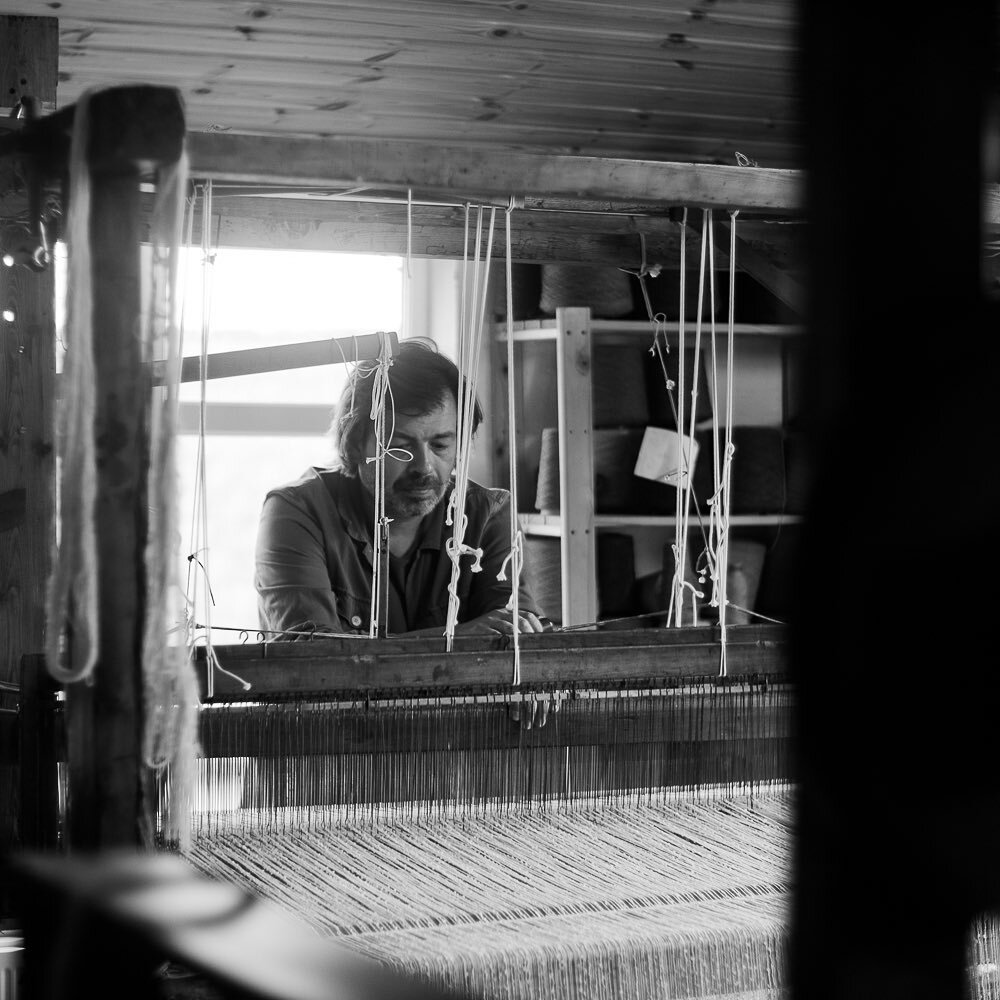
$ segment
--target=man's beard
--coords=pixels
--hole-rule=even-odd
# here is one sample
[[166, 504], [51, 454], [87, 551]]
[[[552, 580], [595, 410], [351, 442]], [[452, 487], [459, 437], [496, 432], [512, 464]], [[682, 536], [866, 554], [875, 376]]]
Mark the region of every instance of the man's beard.
[[407, 518], [426, 516], [436, 507], [444, 495], [447, 485], [434, 475], [407, 475], [396, 480], [391, 489], [387, 491], [385, 498], [386, 514], [391, 517]]

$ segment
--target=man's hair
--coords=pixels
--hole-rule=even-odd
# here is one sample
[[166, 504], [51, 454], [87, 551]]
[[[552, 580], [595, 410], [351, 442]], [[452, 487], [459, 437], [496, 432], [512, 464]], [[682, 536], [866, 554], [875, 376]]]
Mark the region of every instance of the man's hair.
[[[402, 341], [388, 368], [388, 379], [391, 392], [386, 399], [387, 426], [391, 427], [391, 413], [414, 417], [425, 416], [441, 406], [449, 393], [458, 405], [458, 385], [461, 377], [464, 392], [468, 392], [468, 384], [453, 361], [439, 351], [434, 343], [414, 339]], [[368, 432], [373, 429], [371, 411], [377, 361], [364, 361], [357, 364], [341, 396], [331, 430], [334, 443], [344, 475], [354, 476], [359, 464], [364, 458], [364, 448]], [[484, 416], [479, 402], [474, 400], [472, 434], [476, 432]]]

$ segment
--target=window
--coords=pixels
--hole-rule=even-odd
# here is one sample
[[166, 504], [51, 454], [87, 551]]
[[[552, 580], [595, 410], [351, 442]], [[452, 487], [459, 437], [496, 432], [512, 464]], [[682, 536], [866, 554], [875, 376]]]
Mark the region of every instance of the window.
[[[348, 372], [343, 364], [209, 380], [205, 384], [206, 407], [205, 474], [208, 552], [193, 553], [206, 568], [214, 603], [211, 609], [212, 641], [218, 644], [241, 642], [239, 629], [247, 629], [252, 642], [258, 622], [253, 577], [253, 552], [260, 509], [267, 490], [296, 478], [311, 465], [326, 465], [332, 457], [327, 436], [331, 415]], [[208, 354], [259, 347], [400, 330], [402, 309], [402, 261], [397, 257], [293, 251], [242, 250], [219, 248], [211, 265], [202, 266], [200, 250], [188, 250], [179, 272], [184, 283], [184, 356], [199, 354], [203, 303], [210, 302]], [[201, 569], [187, 558], [191, 553], [200, 417], [201, 384], [183, 383], [180, 392], [180, 432], [177, 443], [182, 560], [181, 581]], [[202, 625], [203, 608], [198, 607], [195, 614]]]

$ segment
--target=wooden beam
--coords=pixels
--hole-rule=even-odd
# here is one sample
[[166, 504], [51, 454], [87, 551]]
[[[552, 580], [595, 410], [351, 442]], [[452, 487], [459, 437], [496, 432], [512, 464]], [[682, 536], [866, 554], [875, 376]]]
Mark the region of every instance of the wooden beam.
[[[802, 315], [805, 309], [805, 300], [804, 289], [796, 277], [778, 268], [763, 255], [755, 250], [748, 241], [737, 235], [736, 246], [736, 260], [737, 268], [748, 273], [778, 299], [795, 312]], [[729, 227], [724, 224], [721, 231], [728, 233]]]
[[[390, 354], [395, 355], [398, 349], [398, 336], [394, 331], [284, 345], [278, 345], [228, 352], [217, 353], [206, 358], [206, 379], [215, 379], [325, 365], [354, 363], [358, 361], [377, 359], [384, 339], [388, 342]], [[190, 356], [182, 359], [179, 381], [183, 383], [197, 381], [201, 378], [201, 356]], [[166, 379], [166, 362], [158, 361], [151, 364], [152, 385], [163, 385]]]
[[190, 133], [188, 143], [192, 176], [254, 184], [269, 183], [364, 186], [478, 197], [536, 196], [629, 199], [676, 205], [796, 212], [802, 207], [802, 173], [789, 170], [512, 152], [499, 156], [493, 151], [400, 141], [315, 139], [212, 133]]
[[[55, 365], [54, 280], [53, 270], [34, 271], [25, 267], [0, 267], [4, 316], [0, 321], [0, 496], [4, 496], [4, 529], [0, 534], [0, 680], [19, 682], [21, 656], [42, 649], [44, 626], [44, 598], [53, 541], [53, 393]], [[53, 18], [9, 16], [0, 16], [0, 81], [5, 104], [15, 105], [24, 97], [35, 98], [41, 105], [54, 105], [58, 72], [58, 22]], [[11, 157], [0, 158], [0, 192], [21, 189]], [[24, 230], [4, 230], [4, 250], [9, 240]]]
[[[216, 647], [222, 665], [252, 686], [245, 691], [236, 679], [220, 673], [215, 680], [215, 699], [224, 702], [239, 698], [251, 700], [271, 694], [351, 692], [355, 698], [361, 693], [435, 691], [485, 687], [495, 692], [510, 689], [512, 654], [503, 640], [487, 641], [480, 637], [456, 637], [453, 652], [446, 652], [444, 639], [402, 637], [379, 640], [330, 636], [303, 642], [277, 642]], [[695, 678], [716, 678], [719, 671], [719, 630], [709, 627], [677, 629], [644, 629], [633, 631], [558, 631], [521, 637], [521, 691], [625, 682], [638, 686], [642, 677], [666, 686]], [[727, 628], [729, 675], [722, 683], [741, 682], [764, 676], [776, 678], [787, 671], [788, 631], [783, 625], [737, 625]], [[208, 696], [203, 656], [199, 665], [203, 699]]]
[[[406, 255], [408, 243], [406, 203], [399, 200], [347, 201], [310, 197], [303, 193], [300, 197], [214, 197], [212, 244], [219, 246], [301, 249], [305, 250]], [[606, 263], [638, 270], [642, 257], [640, 233], [645, 240], [648, 261], [675, 268], [679, 260], [679, 229], [664, 210], [649, 206], [617, 207], [576, 212], [565, 205], [559, 209], [525, 207], [512, 213], [511, 257], [515, 262], [536, 263], [555, 262]], [[462, 204], [414, 205], [409, 244], [413, 257], [462, 259], [465, 239], [465, 211]], [[493, 256], [503, 257], [506, 251], [501, 214], [494, 233]], [[194, 240], [200, 239], [201, 215], [195, 211]]]

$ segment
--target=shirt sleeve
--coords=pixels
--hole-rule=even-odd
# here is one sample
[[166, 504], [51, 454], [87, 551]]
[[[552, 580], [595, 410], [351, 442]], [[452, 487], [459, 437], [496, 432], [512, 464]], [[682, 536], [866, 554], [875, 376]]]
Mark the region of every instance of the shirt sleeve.
[[261, 628], [268, 632], [307, 631], [342, 632], [337, 597], [331, 589], [323, 541], [318, 525], [306, 509], [280, 493], [270, 493], [265, 500], [259, 524], [255, 554], [255, 579]]
[[[484, 524], [479, 547], [483, 550], [482, 571], [474, 575], [469, 597], [469, 610], [460, 617], [465, 621], [506, 606], [511, 594], [512, 566], [510, 562], [504, 563], [511, 551], [510, 528], [510, 494], [503, 490], [501, 501], [492, 504]], [[519, 610], [526, 611], [539, 615], [544, 613], [538, 606], [528, 586], [525, 566], [522, 564], [518, 592]], [[506, 580], [497, 579], [502, 566]]]

